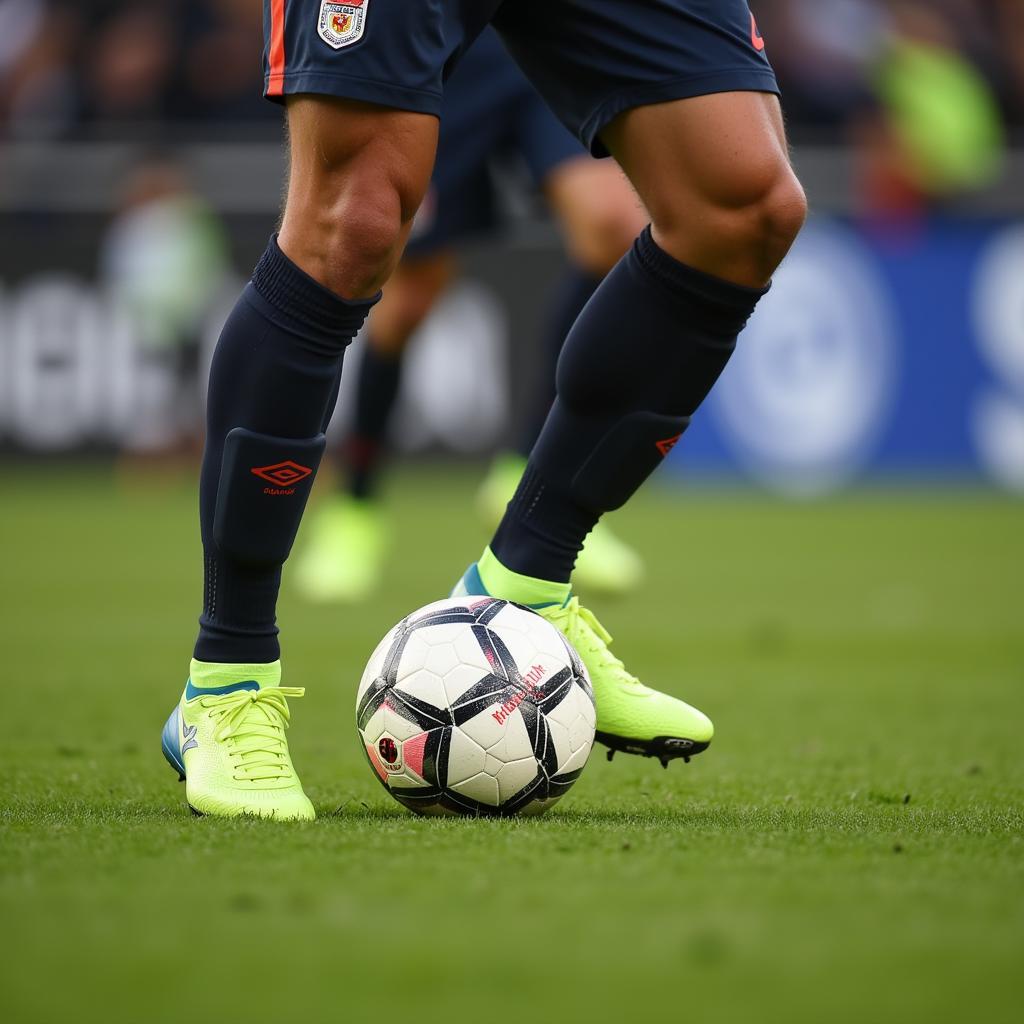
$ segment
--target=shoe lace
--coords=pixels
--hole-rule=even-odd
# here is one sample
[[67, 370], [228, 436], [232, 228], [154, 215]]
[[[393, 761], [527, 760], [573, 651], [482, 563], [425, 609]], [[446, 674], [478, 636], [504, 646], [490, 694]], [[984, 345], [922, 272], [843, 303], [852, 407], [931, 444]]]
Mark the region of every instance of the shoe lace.
[[291, 716], [286, 697], [299, 698], [305, 694], [304, 687], [271, 687], [266, 689], [244, 690], [202, 699], [201, 704], [218, 724], [214, 732], [214, 740], [227, 744], [228, 752], [234, 763], [234, 779], [239, 782], [290, 778], [293, 774], [285, 733]]
[[552, 617], [574, 645], [592, 675], [595, 669], [601, 669], [612, 674], [623, 687], [638, 692], [647, 692], [648, 688], [626, 669], [624, 663], [611, 652], [612, 636], [603, 626], [591, 610], [581, 605], [577, 597], [572, 597], [566, 606], [555, 613]]

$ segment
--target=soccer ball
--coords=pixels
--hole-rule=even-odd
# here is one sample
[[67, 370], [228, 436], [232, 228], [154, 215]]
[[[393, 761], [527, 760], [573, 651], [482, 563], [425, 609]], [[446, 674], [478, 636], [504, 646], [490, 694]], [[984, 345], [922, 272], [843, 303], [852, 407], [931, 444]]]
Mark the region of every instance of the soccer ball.
[[370, 658], [359, 685], [357, 700], [357, 728], [369, 763], [383, 785], [401, 804], [420, 814], [486, 816], [542, 813], [568, 791], [585, 767], [595, 736], [596, 714], [591, 684], [578, 655], [561, 633], [535, 612], [501, 599], [466, 597], [435, 602], [407, 616], [386, 635]]

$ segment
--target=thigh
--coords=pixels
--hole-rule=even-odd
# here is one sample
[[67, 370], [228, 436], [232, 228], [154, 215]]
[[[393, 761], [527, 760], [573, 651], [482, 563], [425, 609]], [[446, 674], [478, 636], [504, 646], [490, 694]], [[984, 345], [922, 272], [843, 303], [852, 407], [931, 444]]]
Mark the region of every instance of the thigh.
[[717, 94], [638, 107], [618, 116], [604, 131], [603, 137], [649, 209], [657, 242], [678, 260], [704, 272], [749, 287], [760, 288], [768, 281], [798, 232], [807, 212], [803, 192], [790, 164], [777, 96], [741, 92]]
[[387, 278], [397, 262], [429, 182], [437, 140], [438, 118], [426, 114], [386, 108], [372, 104], [317, 95], [290, 96], [288, 114], [290, 160], [287, 193], [279, 240], [282, 249], [302, 270], [339, 294], [350, 298], [371, 296]]
[[668, 204], [681, 211], [694, 211], [709, 203], [727, 209], [741, 208], [765, 195], [790, 163], [778, 97], [762, 93], [730, 92], [638, 107], [617, 116], [602, 132], [605, 143], [626, 172], [657, 223], [665, 218]]
[[607, 152], [600, 136], [605, 127], [620, 113], [644, 105], [725, 92], [747, 91], [775, 93], [779, 90], [747, 0], [517, 0], [504, 3], [494, 20], [512, 54], [565, 125], [598, 156]]

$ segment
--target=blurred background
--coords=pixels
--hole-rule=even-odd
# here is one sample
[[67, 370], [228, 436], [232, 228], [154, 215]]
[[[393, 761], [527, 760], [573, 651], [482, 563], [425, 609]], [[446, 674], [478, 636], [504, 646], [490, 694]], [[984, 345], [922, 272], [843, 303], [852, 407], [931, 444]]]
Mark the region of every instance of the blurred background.
[[[1007, 489], [1024, 490], [1024, 4], [1019, 0], [761, 0], [755, 10], [784, 90], [796, 162], [810, 195], [815, 217], [749, 330], [750, 337], [669, 467], [696, 476], [739, 476], [794, 495], [820, 494], [866, 476], [988, 480]], [[145, 3], [0, 0], [0, 219], [6, 244], [0, 254], [0, 453], [24, 458], [85, 453], [162, 454], [193, 451], [198, 442], [204, 365], [226, 311], [272, 230], [279, 204], [283, 149], [280, 109], [261, 100], [261, 9], [253, 0], [149, 0]], [[397, 436], [401, 449], [481, 457], [502, 445], [516, 426], [517, 395], [535, 366], [531, 343], [563, 259], [556, 234], [518, 167], [497, 167], [508, 215], [505, 234], [469, 246], [465, 277], [437, 311], [413, 349]]]
[[[1024, 910], [1021, 726], [1024, 710], [1024, 82], [1024, 0], [751, 0], [784, 91], [796, 162], [814, 213], [723, 379], [658, 477], [614, 521], [647, 562], [646, 582], [629, 601], [595, 600], [623, 658], [643, 679], [706, 708], [716, 722], [715, 747], [684, 770], [598, 755], [559, 811], [535, 822], [422, 822], [393, 805], [363, 761], [351, 719], [356, 682], [375, 643], [401, 615], [442, 595], [487, 540], [474, 500], [485, 462], [515, 437], [535, 369], [546, 306], [566, 266], [557, 234], [522, 167], [497, 166], [507, 230], [464, 247], [463, 276], [411, 346], [394, 442], [403, 455], [390, 490], [394, 551], [378, 594], [342, 609], [305, 602], [286, 571], [280, 611], [287, 683], [309, 687], [296, 709], [291, 746], [319, 819], [308, 827], [191, 818], [156, 741], [188, 667], [202, 591], [196, 484], [206, 366], [220, 326], [277, 221], [284, 159], [281, 110], [261, 99], [259, 0], [0, 0], [0, 620], [6, 685], [0, 734], [0, 994], [8, 1021], [335, 1020], [342, 1009], [359, 1018], [530, 1020], [607, 1020], [698, 1011], [708, 1022], [1018, 1021]], [[359, 342], [345, 362], [351, 389]]]

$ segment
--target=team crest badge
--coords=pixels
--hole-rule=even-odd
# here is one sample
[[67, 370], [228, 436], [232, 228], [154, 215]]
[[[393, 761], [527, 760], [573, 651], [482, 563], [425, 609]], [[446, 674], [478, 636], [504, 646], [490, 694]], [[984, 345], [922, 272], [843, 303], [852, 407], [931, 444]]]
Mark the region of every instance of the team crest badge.
[[332, 0], [322, 0], [319, 13], [318, 34], [332, 48], [339, 49], [353, 44], [361, 39], [364, 33], [366, 16], [369, 0], [345, 0], [345, 2], [332, 2]]

